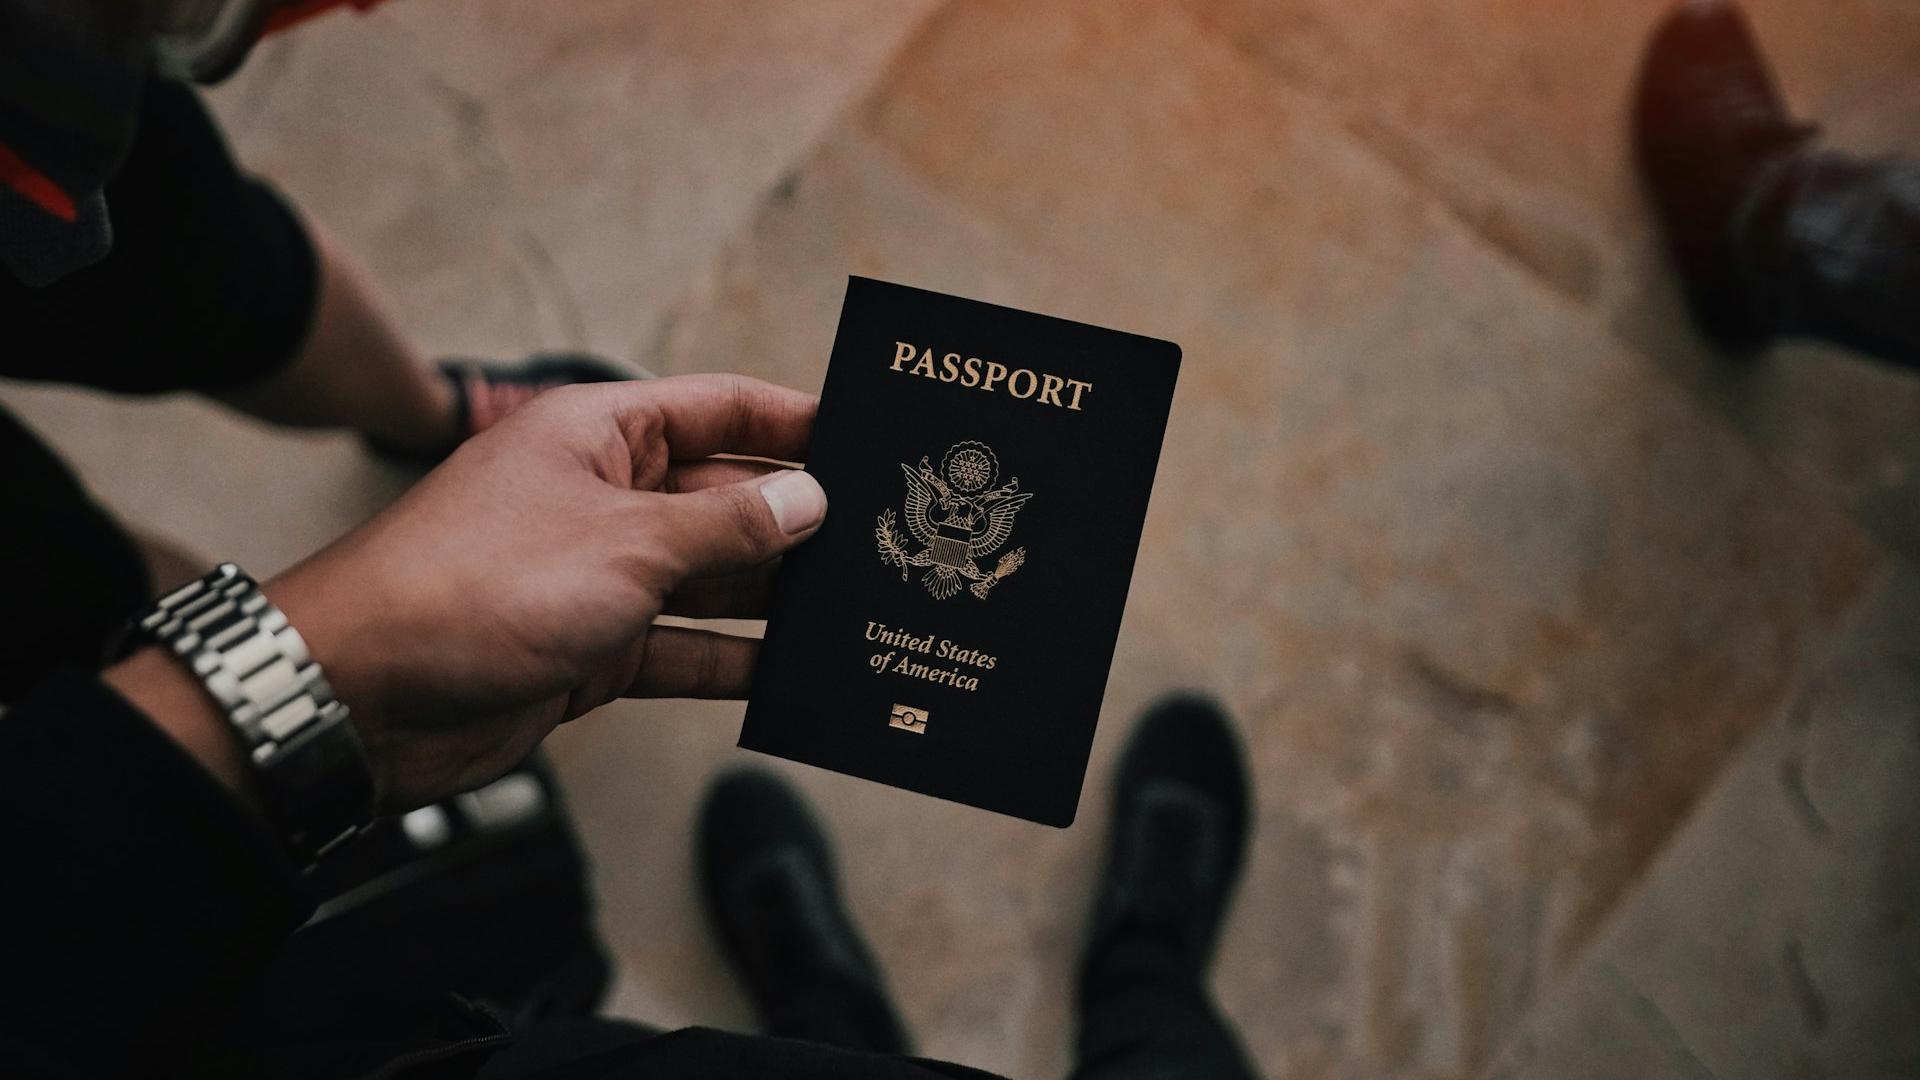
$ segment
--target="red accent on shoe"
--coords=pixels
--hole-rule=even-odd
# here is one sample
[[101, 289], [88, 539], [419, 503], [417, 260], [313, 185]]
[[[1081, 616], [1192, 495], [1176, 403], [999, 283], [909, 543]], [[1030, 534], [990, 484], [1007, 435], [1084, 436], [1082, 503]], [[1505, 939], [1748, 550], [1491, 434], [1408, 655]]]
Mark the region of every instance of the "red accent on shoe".
[[461, 376], [466, 403], [467, 430], [463, 436], [469, 438], [486, 430], [529, 402], [541, 392], [566, 384], [560, 382], [526, 383], [490, 380], [483, 371], [466, 371]]

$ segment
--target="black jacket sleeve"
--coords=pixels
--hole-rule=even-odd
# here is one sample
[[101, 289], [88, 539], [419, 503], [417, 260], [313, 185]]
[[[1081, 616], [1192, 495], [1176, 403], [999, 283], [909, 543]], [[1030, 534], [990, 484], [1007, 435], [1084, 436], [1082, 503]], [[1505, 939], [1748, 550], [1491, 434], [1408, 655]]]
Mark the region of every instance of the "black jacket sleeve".
[[50, 679], [0, 717], [0, 813], [9, 869], [0, 885], [0, 1058], [32, 1068], [22, 1075], [116, 1076], [160, 1073], [204, 1036], [208, 1026], [263, 968], [272, 952], [310, 913], [296, 872], [271, 835], [178, 746], [135, 708], [91, 676], [65, 672]]

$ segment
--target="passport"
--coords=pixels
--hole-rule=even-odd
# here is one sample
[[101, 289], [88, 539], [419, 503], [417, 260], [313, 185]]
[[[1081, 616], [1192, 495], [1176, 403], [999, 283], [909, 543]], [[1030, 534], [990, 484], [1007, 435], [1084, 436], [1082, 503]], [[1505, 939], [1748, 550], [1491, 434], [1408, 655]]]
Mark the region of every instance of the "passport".
[[782, 560], [739, 744], [746, 748], [1060, 828], [1075, 818], [1182, 356], [1171, 342], [856, 276], [850, 279], [805, 465], [827, 492], [829, 512], [821, 529]]

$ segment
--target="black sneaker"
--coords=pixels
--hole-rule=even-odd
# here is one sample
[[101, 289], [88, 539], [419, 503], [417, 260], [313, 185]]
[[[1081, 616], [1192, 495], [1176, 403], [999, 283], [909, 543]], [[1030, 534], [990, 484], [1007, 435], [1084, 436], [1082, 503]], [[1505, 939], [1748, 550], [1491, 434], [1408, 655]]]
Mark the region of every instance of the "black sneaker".
[[1091, 937], [1080, 968], [1082, 993], [1114, 978], [1118, 966], [1137, 976], [1143, 966], [1164, 977], [1197, 981], [1204, 976], [1244, 860], [1248, 837], [1249, 783], [1238, 739], [1222, 709], [1210, 699], [1185, 695], [1168, 698], [1150, 709], [1133, 736], [1118, 772], [1107, 861], [1094, 906]]
[[1746, 293], [1731, 246], [1732, 225], [1755, 178], [1770, 161], [1796, 152], [1818, 129], [1791, 120], [1739, 7], [1725, 0], [1686, 0], [1658, 27], [1643, 63], [1634, 106], [1633, 125], [1639, 168], [1659, 214], [1690, 305], [1702, 331], [1725, 348], [1743, 350], [1764, 345], [1774, 330]]
[[453, 392], [457, 438], [448, 446], [419, 452], [370, 438], [366, 443], [377, 455], [399, 464], [420, 467], [436, 465], [467, 439], [491, 427], [543, 391], [564, 385], [621, 381], [652, 377], [642, 369], [625, 367], [585, 353], [537, 353], [515, 364], [465, 359], [445, 359], [435, 366]]
[[745, 984], [769, 1034], [878, 1053], [905, 1053], [909, 1044], [879, 970], [843, 904], [826, 837], [796, 791], [769, 773], [742, 769], [723, 776], [711, 789], [699, 820], [697, 846], [698, 872], [706, 907], [722, 945]]

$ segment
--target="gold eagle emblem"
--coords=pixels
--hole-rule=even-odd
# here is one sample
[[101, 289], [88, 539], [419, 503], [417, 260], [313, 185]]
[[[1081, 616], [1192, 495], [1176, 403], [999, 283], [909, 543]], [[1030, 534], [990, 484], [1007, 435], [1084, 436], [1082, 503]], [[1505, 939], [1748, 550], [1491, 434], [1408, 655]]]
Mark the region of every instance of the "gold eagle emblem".
[[1026, 559], [1024, 546], [1001, 555], [991, 573], [980, 568], [975, 560], [985, 560], [1009, 541], [1017, 513], [1033, 496], [1019, 491], [1018, 477], [996, 488], [1000, 465], [992, 450], [982, 442], [968, 440], [957, 443], [948, 450], [937, 473], [924, 455], [916, 467], [901, 464], [907, 487], [904, 514], [908, 535], [924, 547], [910, 554], [907, 537], [900, 534], [893, 509], [885, 509], [877, 519], [876, 536], [883, 561], [900, 569], [903, 582], [914, 568], [925, 568], [922, 580], [931, 595], [940, 600], [956, 595], [967, 581], [972, 594], [983, 600], [996, 583], [1016, 572]]

